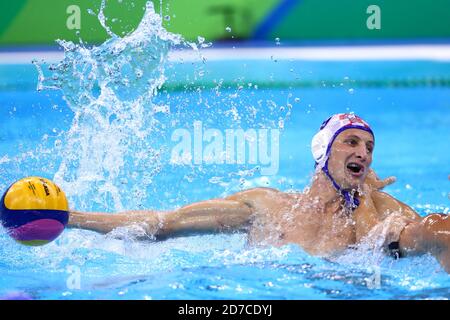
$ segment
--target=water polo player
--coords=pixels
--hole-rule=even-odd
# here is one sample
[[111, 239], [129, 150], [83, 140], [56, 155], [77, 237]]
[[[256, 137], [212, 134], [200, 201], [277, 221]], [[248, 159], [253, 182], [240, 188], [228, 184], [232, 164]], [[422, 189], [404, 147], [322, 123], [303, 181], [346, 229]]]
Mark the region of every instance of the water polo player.
[[250, 243], [278, 245], [295, 242], [311, 254], [325, 256], [335, 255], [350, 247], [356, 247], [359, 243], [372, 241], [378, 243], [380, 238], [386, 251], [398, 257], [430, 252], [439, 260], [448, 273], [450, 270], [450, 220], [447, 215], [433, 214], [422, 218], [413, 209], [386, 193], [380, 191], [384, 186], [393, 182], [393, 178], [379, 180], [370, 167], [375, 144], [374, 135], [370, 127], [364, 120], [353, 114], [336, 114], [324, 122], [312, 141], [312, 151], [316, 164], [316, 169], [311, 185], [302, 193], [288, 193], [268, 188], [256, 188], [240, 192], [222, 199], [214, 199], [192, 204], [170, 211], [130, 211], [116, 214], [71, 212], [69, 226], [107, 233], [118, 227], [131, 226], [141, 226], [146, 234], [160, 238], [168, 237], [187, 232], [244, 230], [248, 232]]

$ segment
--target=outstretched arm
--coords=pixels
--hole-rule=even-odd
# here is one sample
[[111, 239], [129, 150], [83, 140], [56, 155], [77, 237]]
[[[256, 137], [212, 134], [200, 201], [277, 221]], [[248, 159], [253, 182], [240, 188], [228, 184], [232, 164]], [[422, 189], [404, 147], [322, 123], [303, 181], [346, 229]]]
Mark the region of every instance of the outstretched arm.
[[158, 237], [170, 236], [185, 232], [217, 231], [232, 230], [243, 228], [249, 223], [253, 212], [252, 200], [260, 193], [257, 189], [251, 189], [231, 196], [224, 199], [217, 199], [200, 202], [188, 205], [172, 211], [153, 211], [149, 210], [137, 211], [130, 211], [112, 214], [110, 213], [96, 213], [71, 211], [68, 226], [74, 228], [78, 228], [90, 230], [102, 233], [107, 233], [119, 227], [126, 227], [136, 225], [142, 226], [147, 234]]
[[[404, 227], [400, 230], [398, 238], [398, 245], [401, 255], [405, 256], [410, 255], [417, 255], [427, 253], [433, 254], [447, 272], [450, 273], [450, 215], [439, 213], [430, 214], [423, 218], [406, 205], [399, 201], [385, 194], [379, 193], [380, 197], [377, 202], [387, 204], [392, 203], [392, 199], [394, 199], [402, 209], [405, 217], [409, 219]], [[389, 197], [392, 198], [385, 202], [379, 200], [385, 200]]]
[[418, 214], [410, 207], [386, 193], [378, 191], [373, 191], [371, 197], [378, 213], [381, 219], [387, 222], [386, 226], [387, 235], [386, 244], [393, 242], [397, 242], [399, 251], [402, 256], [415, 255], [429, 253], [435, 256], [447, 272], [450, 273], [450, 216], [442, 213], [437, 213], [422, 217]]
[[427, 253], [434, 255], [448, 273], [450, 273], [450, 216], [445, 214], [436, 213], [434, 214], [430, 214], [419, 221], [408, 224], [400, 234], [399, 245], [399, 249], [403, 255], [415, 255]]

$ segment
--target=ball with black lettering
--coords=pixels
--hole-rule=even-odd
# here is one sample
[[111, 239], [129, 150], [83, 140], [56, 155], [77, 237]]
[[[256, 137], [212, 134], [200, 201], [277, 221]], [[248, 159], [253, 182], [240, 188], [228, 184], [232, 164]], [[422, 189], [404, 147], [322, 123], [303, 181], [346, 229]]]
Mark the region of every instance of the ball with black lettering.
[[4, 194], [1, 200], [0, 209], [0, 219], [3, 226], [11, 237], [22, 244], [32, 246], [37, 246], [46, 244], [56, 239], [63, 231], [68, 221], [69, 217], [68, 201], [63, 191], [55, 184], [51, 181], [47, 179], [39, 177], [28, 177], [20, 180], [11, 185]]

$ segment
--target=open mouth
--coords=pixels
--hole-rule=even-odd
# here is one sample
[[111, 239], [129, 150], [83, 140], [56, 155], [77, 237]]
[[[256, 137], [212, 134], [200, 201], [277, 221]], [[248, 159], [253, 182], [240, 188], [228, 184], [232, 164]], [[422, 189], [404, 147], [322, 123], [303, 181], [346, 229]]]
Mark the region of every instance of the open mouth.
[[360, 177], [364, 172], [364, 166], [361, 165], [357, 163], [349, 163], [347, 166], [347, 168], [349, 172], [352, 176], [355, 176]]

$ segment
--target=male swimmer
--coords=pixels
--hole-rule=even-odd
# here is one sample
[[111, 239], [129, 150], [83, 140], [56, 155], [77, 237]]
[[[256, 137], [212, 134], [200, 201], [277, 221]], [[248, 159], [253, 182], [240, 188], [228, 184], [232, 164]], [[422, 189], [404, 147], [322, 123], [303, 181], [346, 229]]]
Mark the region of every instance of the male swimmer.
[[316, 170], [310, 187], [302, 193], [288, 193], [269, 188], [256, 188], [236, 193], [223, 199], [214, 199], [192, 204], [170, 211], [130, 211], [116, 214], [71, 212], [69, 223], [69, 227], [87, 229], [103, 233], [107, 233], [118, 227], [125, 227], [139, 224], [149, 235], [163, 238], [186, 232], [247, 230], [250, 243], [280, 245], [294, 242], [311, 254], [325, 257], [336, 254], [375, 236], [383, 235], [385, 251], [394, 253], [397, 257], [427, 253], [432, 253], [450, 274], [450, 220], [445, 214], [432, 214], [422, 218], [413, 209], [386, 193], [379, 191], [385, 186], [393, 182], [394, 178], [380, 180], [370, 168], [375, 144], [373, 131], [365, 121], [353, 114], [336, 114], [324, 122], [312, 141], [312, 151], [316, 164]]

